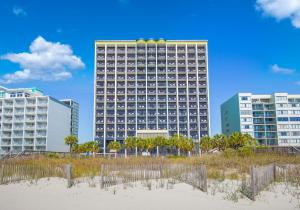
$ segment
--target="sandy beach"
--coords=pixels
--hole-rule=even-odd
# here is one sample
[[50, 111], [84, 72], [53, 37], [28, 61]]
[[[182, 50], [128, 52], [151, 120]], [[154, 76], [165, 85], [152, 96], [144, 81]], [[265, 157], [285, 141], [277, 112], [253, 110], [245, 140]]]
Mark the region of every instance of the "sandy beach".
[[224, 210], [241, 209], [248, 209], [263, 210], [268, 209], [277, 210], [300, 209], [299, 201], [286, 190], [284, 185], [274, 185], [267, 191], [262, 192], [255, 202], [251, 201], [245, 197], [241, 198], [235, 194], [235, 183], [232, 181], [227, 181], [220, 183], [210, 183], [208, 192], [206, 193], [196, 189], [189, 185], [182, 183], [170, 184], [166, 184], [155, 182], [151, 184], [151, 191], [146, 183], [137, 183], [126, 185], [120, 185], [104, 189], [100, 189], [98, 180], [86, 180], [80, 183], [76, 183], [72, 188], [66, 188], [66, 180], [58, 178], [51, 178], [49, 179], [42, 179], [37, 182], [31, 182], [25, 181], [7, 185], [1, 185], [0, 190], [1, 210], [65, 210], [98, 209], [113, 210], [117, 209], [128, 210], [179, 210], [220, 209]]

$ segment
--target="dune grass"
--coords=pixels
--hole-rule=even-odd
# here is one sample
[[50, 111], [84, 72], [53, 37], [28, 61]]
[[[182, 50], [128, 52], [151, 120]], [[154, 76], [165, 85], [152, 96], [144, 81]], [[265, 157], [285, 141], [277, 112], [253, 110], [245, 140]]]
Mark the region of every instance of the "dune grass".
[[238, 179], [242, 176], [248, 174], [251, 166], [255, 165], [258, 166], [272, 163], [281, 164], [300, 164], [300, 156], [288, 156], [266, 153], [261, 153], [245, 157], [234, 154], [228, 157], [223, 154], [205, 155], [201, 157], [162, 157], [158, 158], [152, 157], [137, 157], [110, 159], [103, 158], [85, 157], [50, 157], [42, 156], [31, 158], [15, 159], [0, 161], [0, 164], [5, 162], [23, 165], [37, 165], [41, 167], [48, 165], [62, 167], [66, 164], [72, 164], [73, 177], [94, 176], [99, 175], [101, 164], [140, 164], [156, 164], [165, 163], [188, 164], [202, 164], [206, 165], [208, 173], [208, 178], [219, 179]]

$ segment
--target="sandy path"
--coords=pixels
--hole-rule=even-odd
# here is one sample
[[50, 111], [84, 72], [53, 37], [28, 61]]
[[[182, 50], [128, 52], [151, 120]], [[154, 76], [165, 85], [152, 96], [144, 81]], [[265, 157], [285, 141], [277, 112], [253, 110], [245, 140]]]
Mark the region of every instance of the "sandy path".
[[153, 185], [152, 190], [148, 190], [145, 186], [138, 184], [133, 188], [128, 186], [125, 190], [123, 186], [109, 188], [102, 191], [96, 181], [97, 187], [92, 187], [85, 183], [77, 184], [68, 190], [66, 187], [66, 181], [62, 179], [54, 178], [49, 180], [43, 179], [34, 184], [27, 182], [5, 185], [0, 185], [0, 210], [83, 210], [95, 209], [112, 210], [118, 209], [125, 210], [197, 210], [203, 209], [208, 210], [224, 210], [243, 209], [279, 210], [300, 209], [299, 201], [294, 198], [289, 194], [282, 194], [283, 190], [283, 186], [274, 186], [270, 192], [263, 192], [255, 203], [245, 198], [240, 198], [237, 203], [230, 199], [224, 199], [230, 194], [218, 192], [220, 189], [214, 194], [215, 188], [211, 186], [208, 193], [195, 190], [190, 186], [182, 183], [174, 185], [172, 189], [161, 188]]

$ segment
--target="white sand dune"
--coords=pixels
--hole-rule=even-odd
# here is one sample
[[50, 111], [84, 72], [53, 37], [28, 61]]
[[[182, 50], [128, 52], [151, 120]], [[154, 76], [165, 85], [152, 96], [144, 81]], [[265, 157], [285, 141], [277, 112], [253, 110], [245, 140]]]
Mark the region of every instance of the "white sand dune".
[[[206, 210], [230, 210], [239, 209], [246, 210], [248, 209], [265, 210], [269, 209], [274, 210], [300, 209], [299, 201], [287, 192], [283, 193], [287, 189], [282, 185], [276, 185], [271, 188], [269, 192], [263, 192], [257, 199], [257, 201], [253, 202], [246, 198], [239, 198], [236, 203], [232, 197], [236, 197], [230, 191], [234, 192], [235, 188], [233, 182], [226, 181], [221, 184], [210, 184], [209, 192], [205, 193], [193, 188], [189, 185], [183, 183], [168, 186], [157, 183], [152, 185], [151, 191], [144, 185], [136, 182], [134, 187], [121, 185], [104, 189], [100, 189], [98, 181], [78, 183], [70, 189], [66, 188], [66, 180], [57, 178], [41, 179], [37, 183], [23, 182], [0, 186], [0, 210], [92, 210], [96, 209], [105, 210], [199, 210], [203, 209]], [[171, 187], [174, 189], [166, 189]]]

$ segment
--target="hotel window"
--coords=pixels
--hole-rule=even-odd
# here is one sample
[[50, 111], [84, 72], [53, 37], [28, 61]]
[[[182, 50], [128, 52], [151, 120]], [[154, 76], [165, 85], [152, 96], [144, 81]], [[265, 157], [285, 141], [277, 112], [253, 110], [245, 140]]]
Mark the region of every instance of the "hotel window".
[[282, 138], [281, 143], [288, 143], [288, 140], [287, 139], [283, 139]]
[[300, 121], [300, 117], [290, 117], [290, 121]]
[[249, 103], [241, 103], [240, 106], [242, 108], [251, 108], [251, 104]]
[[289, 132], [279, 132], [279, 136], [289, 136]]
[[278, 121], [288, 121], [289, 120], [288, 117], [278, 117]]
[[286, 101], [287, 99], [287, 97], [285, 96], [277, 96], [276, 99], [278, 101]]
[[288, 111], [286, 110], [278, 110], [277, 113], [279, 115], [288, 115]]
[[252, 125], [242, 125], [242, 127], [241, 125], [242, 129], [252, 129], [253, 128]]
[[300, 124], [294, 124], [290, 125], [290, 128], [293, 129], [300, 129]]
[[280, 103], [276, 105], [278, 108], [287, 108], [288, 106], [288, 104]]
[[293, 110], [289, 112], [291, 113], [289, 114], [296, 115], [300, 114], [300, 110]]
[[244, 122], [251, 122], [252, 120], [252, 118], [241, 118], [241, 121]]
[[293, 131], [292, 133], [291, 131], [291, 136], [300, 136], [300, 131]]
[[242, 96], [240, 97], [242, 101], [248, 101], [250, 97], [244, 96]]
[[277, 126], [279, 127], [277, 128], [282, 129], [289, 129], [290, 127], [290, 125], [281, 124]]
[[241, 110], [240, 113], [240, 115], [252, 115], [252, 111], [248, 110]]

